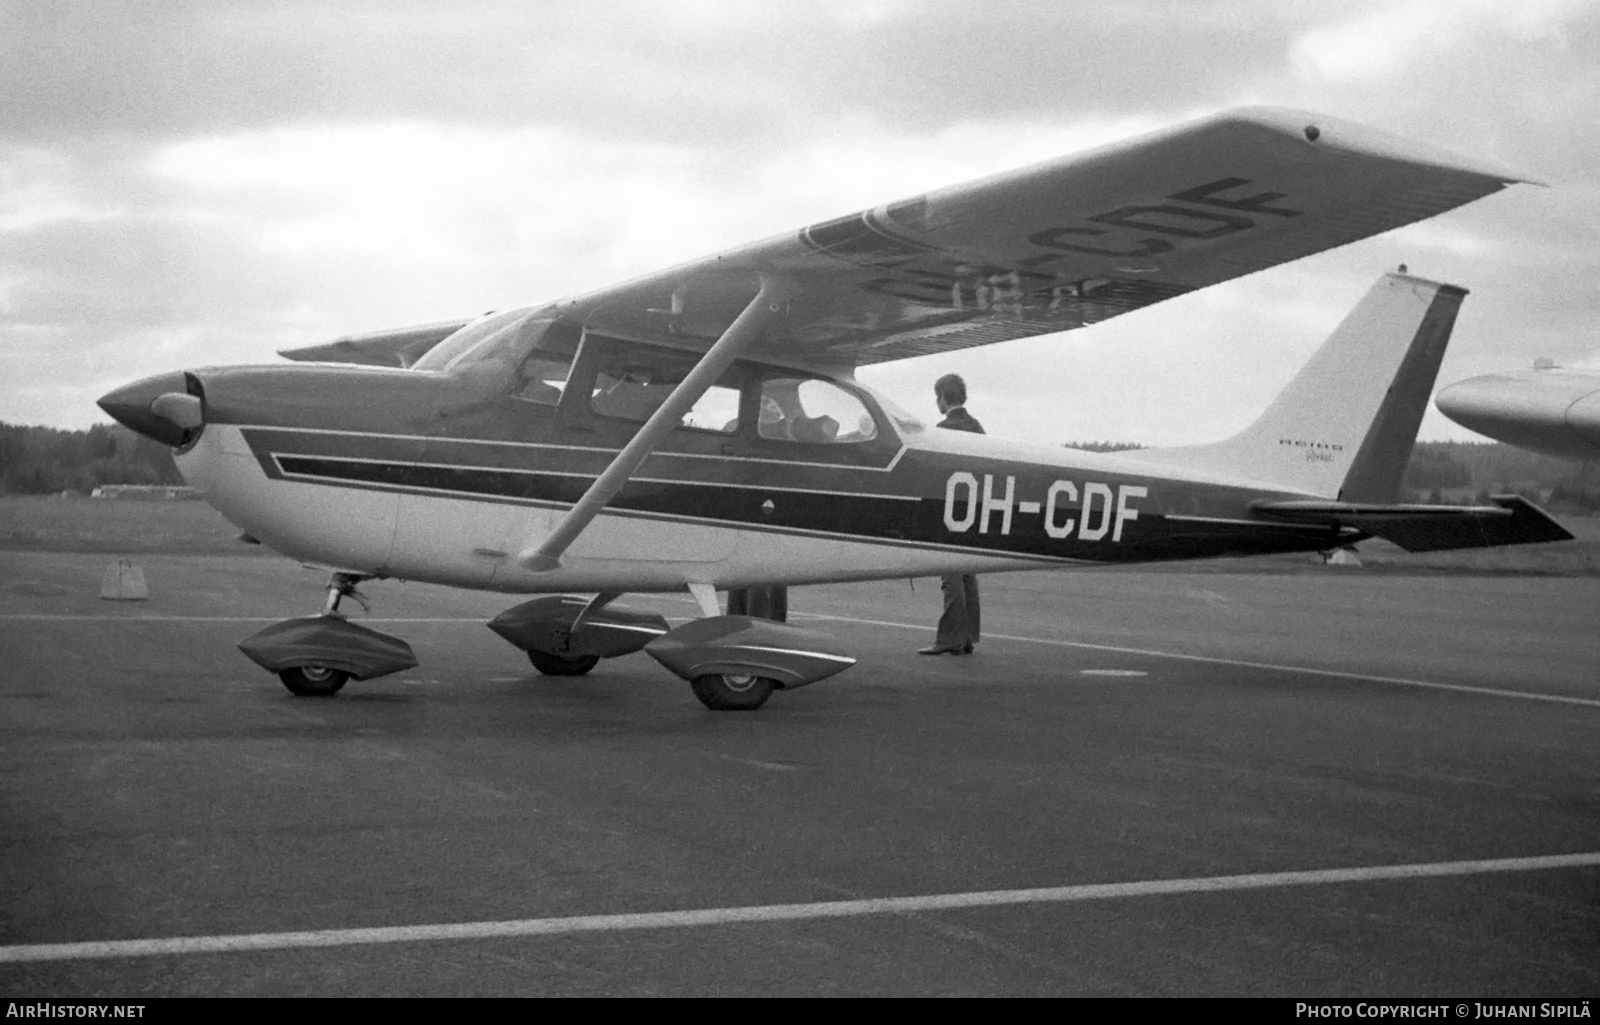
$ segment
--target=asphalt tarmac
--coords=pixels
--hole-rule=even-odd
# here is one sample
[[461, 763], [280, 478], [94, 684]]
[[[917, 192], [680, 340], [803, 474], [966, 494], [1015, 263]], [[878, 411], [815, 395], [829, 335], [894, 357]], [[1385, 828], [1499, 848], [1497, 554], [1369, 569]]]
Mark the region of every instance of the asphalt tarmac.
[[[519, 599], [390, 582], [370, 584], [370, 625], [410, 640], [422, 666], [321, 699], [295, 698], [233, 647], [265, 622], [320, 610], [322, 576], [275, 558], [146, 556], [149, 601], [98, 600], [106, 556], [0, 551], [0, 993], [8, 996], [271, 995], [969, 995], [1596, 996], [1600, 978], [1600, 577], [1412, 575], [1334, 568], [1285, 573], [1091, 571], [983, 577], [986, 638], [972, 657], [919, 657], [939, 606], [937, 580], [794, 589], [794, 621], [839, 636], [862, 662], [836, 678], [775, 697], [758, 713], [712, 713], [644, 654], [603, 663], [586, 679], [544, 678], [481, 624]], [[688, 596], [628, 596], [621, 604], [692, 617]]]

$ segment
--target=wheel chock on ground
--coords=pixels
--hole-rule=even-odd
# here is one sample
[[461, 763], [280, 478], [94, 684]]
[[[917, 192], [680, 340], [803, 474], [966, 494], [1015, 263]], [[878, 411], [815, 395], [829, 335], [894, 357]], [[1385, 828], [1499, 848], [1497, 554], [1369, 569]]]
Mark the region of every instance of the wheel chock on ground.
[[120, 559], [108, 566], [103, 577], [99, 598], [109, 600], [146, 600], [150, 596], [143, 571], [140, 566], [128, 559]]
[[1321, 560], [1324, 565], [1358, 567], [1363, 566], [1355, 550], [1348, 548], [1339, 548], [1329, 552], [1322, 553]]

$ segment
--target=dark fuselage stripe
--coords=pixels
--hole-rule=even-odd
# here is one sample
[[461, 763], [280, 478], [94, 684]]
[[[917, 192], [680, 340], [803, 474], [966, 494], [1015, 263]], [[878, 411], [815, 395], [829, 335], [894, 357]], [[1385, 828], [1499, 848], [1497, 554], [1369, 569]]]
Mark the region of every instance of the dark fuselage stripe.
[[[1047, 537], [1039, 518], [1018, 514], [1013, 531], [954, 533], [947, 525], [944, 498], [838, 493], [821, 494], [777, 488], [685, 481], [631, 480], [610, 504], [609, 512], [749, 529], [994, 555], [998, 557], [1071, 561], [1130, 562], [1331, 548], [1337, 536], [1325, 529], [1252, 523], [1206, 524], [1173, 520], [1151, 513], [1127, 523], [1121, 541]], [[266, 461], [276, 474], [314, 483], [561, 507], [577, 502], [589, 482], [586, 477], [539, 471], [427, 465], [282, 454]]]

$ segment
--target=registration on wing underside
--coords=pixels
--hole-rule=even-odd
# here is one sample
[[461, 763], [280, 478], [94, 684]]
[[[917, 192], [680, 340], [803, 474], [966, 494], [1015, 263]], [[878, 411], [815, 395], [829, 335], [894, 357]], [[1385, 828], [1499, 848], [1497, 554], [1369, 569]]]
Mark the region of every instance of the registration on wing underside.
[[[851, 264], [872, 274], [858, 285], [863, 291], [903, 303], [893, 322], [816, 324], [836, 337], [826, 348], [890, 347], [880, 358], [895, 358], [1078, 328], [1183, 294], [1193, 286], [1140, 275], [1161, 273], [1160, 257], [1301, 215], [1304, 211], [1285, 205], [1286, 193], [1256, 189], [1246, 177], [1224, 177], [1172, 192], [1150, 203], [1124, 204], [1069, 222], [1036, 228], [1004, 248], [1012, 250], [999, 260], [986, 262], [961, 255], [958, 247], [929, 241], [900, 224], [936, 225], [923, 198], [811, 226], [800, 231], [800, 241], [814, 251]], [[1068, 280], [1067, 268], [1082, 267], [1086, 259], [1106, 266], [1106, 275]], [[823, 338], [823, 329], [805, 333]], [[872, 335], [894, 334], [875, 342]]]
[[815, 320], [793, 336], [820, 357], [837, 351], [844, 362], [860, 365], [1069, 330], [1092, 324], [1188, 292], [1189, 288], [1152, 281], [1094, 279], [1055, 286], [1042, 294], [1025, 293], [1018, 275], [998, 274], [960, 294], [945, 297], [950, 306], [938, 310], [920, 296], [928, 296], [928, 289], [944, 287], [947, 282], [913, 273], [898, 281], [881, 283], [880, 295], [901, 292], [889, 310], [870, 315]]
[[[1080, 256], [1126, 260], [1145, 260], [1302, 214], [1306, 211], [1286, 205], [1287, 193], [1256, 190], [1248, 177], [1223, 177], [1172, 192], [1151, 201], [1118, 205], [1101, 212], [1052, 224], [1049, 218], [1026, 226], [1026, 239], [1002, 238], [996, 241], [959, 239], [955, 244], [916, 237], [917, 228], [898, 228], [896, 216], [927, 227], [938, 223], [928, 216], [926, 197], [806, 227], [799, 237], [808, 248], [862, 267], [898, 268], [930, 257], [956, 272], [958, 281], [973, 272], [1012, 272], [1048, 281], [1060, 278], [1049, 266]], [[957, 252], [960, 248], [1008, 250], [986, 255], [1004, 261], [1004, 266], [984, 268], [979, 260]], [[1132, 274], [1156, 269], [1151, 264], [1125, 267]]]

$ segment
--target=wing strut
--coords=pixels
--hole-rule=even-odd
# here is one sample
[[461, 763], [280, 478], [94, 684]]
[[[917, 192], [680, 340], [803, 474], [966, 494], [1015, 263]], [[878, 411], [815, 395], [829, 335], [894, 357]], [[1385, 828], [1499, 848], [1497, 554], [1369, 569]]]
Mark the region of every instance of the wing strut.
[[538, 547], [529, 547], [517, 555], [517, 563], [537, 573], [559, 569], [561, 555], [618, 492], [658, 444], [742, 352], [783, 308], [778, 281], [770, 275], [760, 274], [760, 290], [688, 374]]

